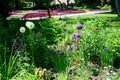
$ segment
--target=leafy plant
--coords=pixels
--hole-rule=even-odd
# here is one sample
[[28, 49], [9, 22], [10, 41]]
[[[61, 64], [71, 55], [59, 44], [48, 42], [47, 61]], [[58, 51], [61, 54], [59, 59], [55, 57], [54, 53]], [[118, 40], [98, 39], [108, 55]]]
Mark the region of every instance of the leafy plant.
[[16, 64], [16, 62], [18, 58], [18, 53], [16, 52], [14, 52], [14, 46], [15, 42], [12, 47], [12, 49], [9, 57], [7, 54], [9, 52], [6, 46], [5, 46], [3, 58], [0, 60], [0, 64], [1, 68], [0, 66], [1, 79], [4, 80], [8, 80], [19, 71], [16, 70], [18, 70], [17, 66], [18, 67]]
[[102, 9], [106, 9], [111, 10], [111, 6], [106, 4], [100, 8]]
[[70, 67], [70, 63], [69, 59], [68, 54], [67, 54], [60, 50], [54, 49], [56, 50], [52, 50], [51, 48], [50, 53], [51, 60], [53, 64], [52, 64], [55, 70], [59, 72], [65, 70], [69, 65]]
[[[24, 49], [27, 55], [29, 52], [29, 56], [32, 61], [31, 63], [37, 66], [43, 66], [41, 67], [45, 66], [44, 67], [48, 65], [49, 63], [48, 53], [47, 48], [48, 50], [46, 40], [47, 39], [43, 36], [42, 36], [41, 32], [35, 32], [35, 28], [34, 30], [35, 24], [33, 22], [27, 21], [26, 24], [26, 26], [29, 30], [26, 29], [26, 33], [25, 30], [23, 34], [22, 32], [23, 40], [24, 44], [22, 45], [24, 46], [23, 49], [23, 51]], [[21, 31], [21, 28], [20, 29]]]
[[40, 31], [42, 35], [43, 33], [44, 38], [45, 37], [48, 44], [53, 44], [57, 42], [61, 39], [62, 29], [63, 26], [64, 28], [64, 23], [59, 21], [58, 19], [45, 19], [47, 20], [43, 20], [39, 23], [40, 27], [39, 31]]
[[27, 80], [25, 79], [30, 80], [39, 80], [36, 78], [38, 77], [27, 72], [28, 71], [24, 69], [19, 72], [9, 80]]
[[68, 76], [68, 74], [63, 72], [61, 72], [57, 75], [59, 76], [55, 79], [58, 80], [67, 80]]

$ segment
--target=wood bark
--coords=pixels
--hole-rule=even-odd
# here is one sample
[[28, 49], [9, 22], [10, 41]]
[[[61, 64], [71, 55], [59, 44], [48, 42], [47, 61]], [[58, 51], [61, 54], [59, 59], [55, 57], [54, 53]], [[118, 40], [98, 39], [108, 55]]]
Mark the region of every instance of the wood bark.
[[60, 9], [63, 9], [63, 6], [61, 1], [60, 0], [56, 0], [60, 3]]
[[120, 16], [120, 0], [115, 0], [116, 7], [119, 18]]
[[47, 7], [48, 17], [51, 18], [50, 9], [50, 2], [51, 1], [47, 0], [46, 5]]

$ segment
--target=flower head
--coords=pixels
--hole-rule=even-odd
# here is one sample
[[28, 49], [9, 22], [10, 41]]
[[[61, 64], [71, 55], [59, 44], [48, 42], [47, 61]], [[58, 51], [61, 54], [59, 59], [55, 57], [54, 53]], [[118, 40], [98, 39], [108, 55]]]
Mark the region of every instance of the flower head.
[[54, 44], [53, 48], [56, 49], [56, 46]]
[[61, 56], [64, 56], [64, 52], [63, 53], [62, 51]]
[[54, 51], [53, 52], [51, 49], [50, 54], [55, 54]]
[[83, 25], [79, 24], [78, 25], [77, 23], [76, 28], [79, 30], [83, 28]]
[[66, 28], [62, 29], [65, 31], [63, 32], [66, 32]]
[[108, 49], [109, 48], [105, 46], [103, 49], [105, 50], [103, 51], [107, 51]]
[[25, 27], [20, 27], [20, 29], [19, 29], [21, 33], [24, 33], [26, 31]]
[[72, 36], [74, 38], [80, 38], [80, 34], [78, 33], [73, 33]]
[[77, 38], [80, 38], [80, 34], [78, 32], [76, 35]]
[[59, 53], [62, 51], [58, 50], [56, 51]]
[[71, 45], [69, 48], [70, 52], [71, 51], [76, 47], [73, 45]]
[[35, 24], [33, 22], [27, 21], [26, 23], [26, 27], [30, 29], [31, 31], [35, 26]]

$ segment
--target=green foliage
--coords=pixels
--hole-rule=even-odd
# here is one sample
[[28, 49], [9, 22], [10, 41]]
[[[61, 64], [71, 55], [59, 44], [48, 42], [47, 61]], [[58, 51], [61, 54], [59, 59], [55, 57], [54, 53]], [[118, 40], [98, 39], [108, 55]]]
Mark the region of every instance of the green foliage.
[[39, 80], [36, 78], [38, 77], [27, 72], [28, 71], [24, 69], [22, 70], [16, 74], [16, 75], [12, 77], [13, 78], [9, 80], [27, 80], [25, 79], [30, 80]]
[[51, 61], [52, 59], [54, 69], [59, 72], [65, 70], [70, 64], [70, 62], [67, 55], [65, 53], [57, 51], [56, 53], [53, 53], [49, 56], [51, 56]]
[[84, 0], [75, 0], [75, 6], [81, 6], [82, 5]]
[[120, 73], [119, 71], [117, 78], [117, 80], [120, 80]]
[[[16, 62], [18, 58], [18, 54], [16, 52], [14, 53], [13, 49], [14, 51], [14, 46], [15, 46], [13, 43], [12, 49], [10, 53], [10, 56], [8, 56], [9, 51], [5, 45], [4, 50], [4, 54], [2, 55], [0, 54], [1, 59], [0, 60], [0, 70], [1, 78], [0, 76], [1, 80], [8, 80], [14, 75], [17, 73], [18, 67], [16, 63]], [[1, 57], [2, 56], [4, 57]]]
[[[54, 79], [59, 80], [79, 80], [79, 79], [83, 80], [87, 80], [93, 76], [97, 76], [101, 74], [104, 70], [102, 67], [111, 65], [112, 66], [116, 68], [114, 65], [118, 65], [117, 66], [118, 69], [120, 66], [119, 62], [120, 58], [120, 36], [119, 20], [120, 19], [116, 18], [116, 15], [102, 14], [96, 14], [92, 15], [79, 16], [71, 17], [67, 17], [59, 19], [42, 19], [38, 21], [34, 21], [30, 22], [29, 27], [26, 25], [26, 21], [16, 21], [12, 22], [12, 21], [9, 22], [10, 26], [7, 28], [0, 27], [0, 49], [0, 78], [4, 80], [8, 79], [15, 80], [36, 80], [41, 79], [50, 80], [54, 78]], [[113, 80], [116, 75], [111, 69], [108, 69], [107, 72], [109, 72], [109, 75]], [[80, 34], [80, 38], [74, 39], [72, 37], [72, 33], [73, 33], [76, 32]], [[76, 28], [76, 24], [82, 24], [83, 26], [82, 30], [77, 30]], [[21, 29], [24, 30], [19, 32], [19, 27], [21, 27], [22, 26], [26, 26], [25, 27]], [[48, 71], [44, 71], [44, 68], [50, 69]], [[4, 39], [5, 40], [7, 45], [5, 47], [4, 43]], [[14, 46], [12, 46], [13, 42], [15, 42]], [[54, 77], [53, 78], [54, 75], [58, 75]], [[119, 75], [118, 78], [119, 80]], [[103, 79], [105, 78], [100, 78]]]
[[85, 0], [75, 0], [75, 5], [76, 7], [80, 7], [84, 9], [95, 8], [100, 5], [100, 0], [91, 0], [93, 1]]
[[[108, 65], [112, 65], [113, 63], [113, 61], [115, 53], [113, 54], [114, 49], [114, 45], [117, 45], [115, 46], [119, 47], [119, 42], [117, 41], [119, 41], [117, 36], [119, 36], [116, 34], [119, 34], [119, 29], [111, 28], [110, 29], [106, 27], [109, 26], [107, 22], [106, 23], [105, 18], [97, 18], [94, 20], [95, 19], [91, 20], [90, 20], [85, 23], [84, 22], [85, 26], [83, 33], [82, 33], [84, 37], [82, 37], [83, 39], [81, 43], [83, 46], [84, 44], [83, 49], [84, 52], [83, 52], [85, 55], [85, 60], [87, 56], [87, 59], [89, 60], [88, 58], [91, 58], [90, 55], [98, 55], [101, 61], [101, 64], [104, 66]], [[86, 38], [85, 36], [86, 34]], [[109, 47], [108, 45], [109, 43]], [[117, 52], [116, 50], [115, 52]], [[117, 35], [114, 35], [115, 34]], [[117, 51], [117, 48], [116, 49]]]
[[35, 24], [31, 22], [27, 22], [31, 24], [28, 24], [28, 27], [26, 23], [26, 26], [28, 28], [25, 33], [22, 33], [21, 37], [22, 35], [22, 38], [23, 46], [21, 50], [26, 52], [23, 54], [28, 55], [28, 57], [33, 61], [30, 63], [37, 65], [35, 66], [40, 66], [44, 67], [48, 65], [49, 64], [48, 51], [46, 40], [47, 39], [43, 36], [42, 36], [41, 32], [35, 32], [35, 31], [32, 26], [36, 25]]
[[35, 2], [37, 8], [43, 8], [41, 9], [48, 7], [53, 0], [43, 0], [45, 1], [41, 0], [33, 0], [33, 2]]
[[31, 60], [33, 58], [35, 61], [36, 66], [44, 66], [44, 67], [48, 65], [49, 63], [48, 50], [46, 40], [45, 38], [41, 36], [41, 33], [37, 33], [37, 36], [36, 34], [32, 32], [33, 33], [29, 33], [31, 34], [27, 37], [26, 42], [26, 51], [30, 53]]
[[43, 21], [39, 22], [40, 29], [38, 30], [42, 33], [40, 34], [43, 34], [44, 38], [45, 37], [48, 44], [52, 44], [58, 42], [60, 40], [63, 29], [62, 31], [62, 27], [64, 27], [64, 23], [61, 22], [57, 19], [47, 19], [45, 20], [41, 20]]
[[[105, 17], [106, 18], [100, 17], [95, 17], [91, 19], [86, 20], [86, 19], [82, 18], [85, 20], [84, 22], [82, 21], [81, 20], [82, 17], [78, 17], [80, 18], [74, 18], [74, 23], [71, 21], [73, 21], [72, 19], [70, 20], [66, 20], [67, 25], [68, 24], [73, 23], [74, 25], [75, 21], [77, 23], [76, 19], [77, 19], [81, 22], [78, 23], [83, 23], [84, 25], [84, 27], [81, 33], [82, 36], [81, 36], [79, 48], [80, 51], [78, 52], [83, 53], [85, 61], [87, 62], [92, 61], [92, 62], [103, 66], [112, 65], [113, 65], [114, 61], [114, 60], [117, 56], [116, 57], [117, 53], [119, 56], [119, 37], [118, 37], [120, 33], [118, 32], [120, 32], [118, 27], [114, 25], [110, 24], [111, 23], [110, 19]], [[73, 26], [71, 25], [72, 30], [70, 30], [71, 32], [75, 31]], [[67, 34], [65, 35], [70, 35], [71, 33]], [[64, 40], [68, 40], [67, 38]], [[83, 54], [79, 55], [82, 56], [82, 55]], [[68, 29], [67, 31], [69, 31]]]
[[103, 9], [111, 10], [111, 6], [106, 4], [107, 5], [105, 5], [102, 7], [100, 8]]
[[0, 3], [0, 15], [5, 18], [9, 16], [9, 12], [10, 8], [9, 7], [9, 2], [11, 1], [5, 0], [1, 0]]
[[55, 79], [58, 80], [67, 80], [68, 76], [68, 74], [63, 72], [61, 72], [57, 75], [60, 75]]

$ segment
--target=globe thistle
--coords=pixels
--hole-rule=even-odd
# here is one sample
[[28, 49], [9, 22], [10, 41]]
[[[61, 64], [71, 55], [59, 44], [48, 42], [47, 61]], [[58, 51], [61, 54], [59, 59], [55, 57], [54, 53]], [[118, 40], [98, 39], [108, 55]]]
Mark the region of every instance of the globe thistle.
[[81, 30], [83, 27], [83, 25], [79, 24], [77, 24], [76, 27], [76, 29]]
[[19, 29], [21, 33], [24, 33], [26, 31], [25, 27], [20, 27], [20, 29]]
[[73, 33], [72, 36], [72, 38], [77, 39], [75, 38], [80, 38], [80, 34], [78, 33]]
[[35, 26], [35, 24], [33, 22], [27, 21], [26, 23], [26, 27], [30, 29], [31, 31]]
[[76, 38], [80, 38], [80, 34], [78, 32], [76, 35]]

